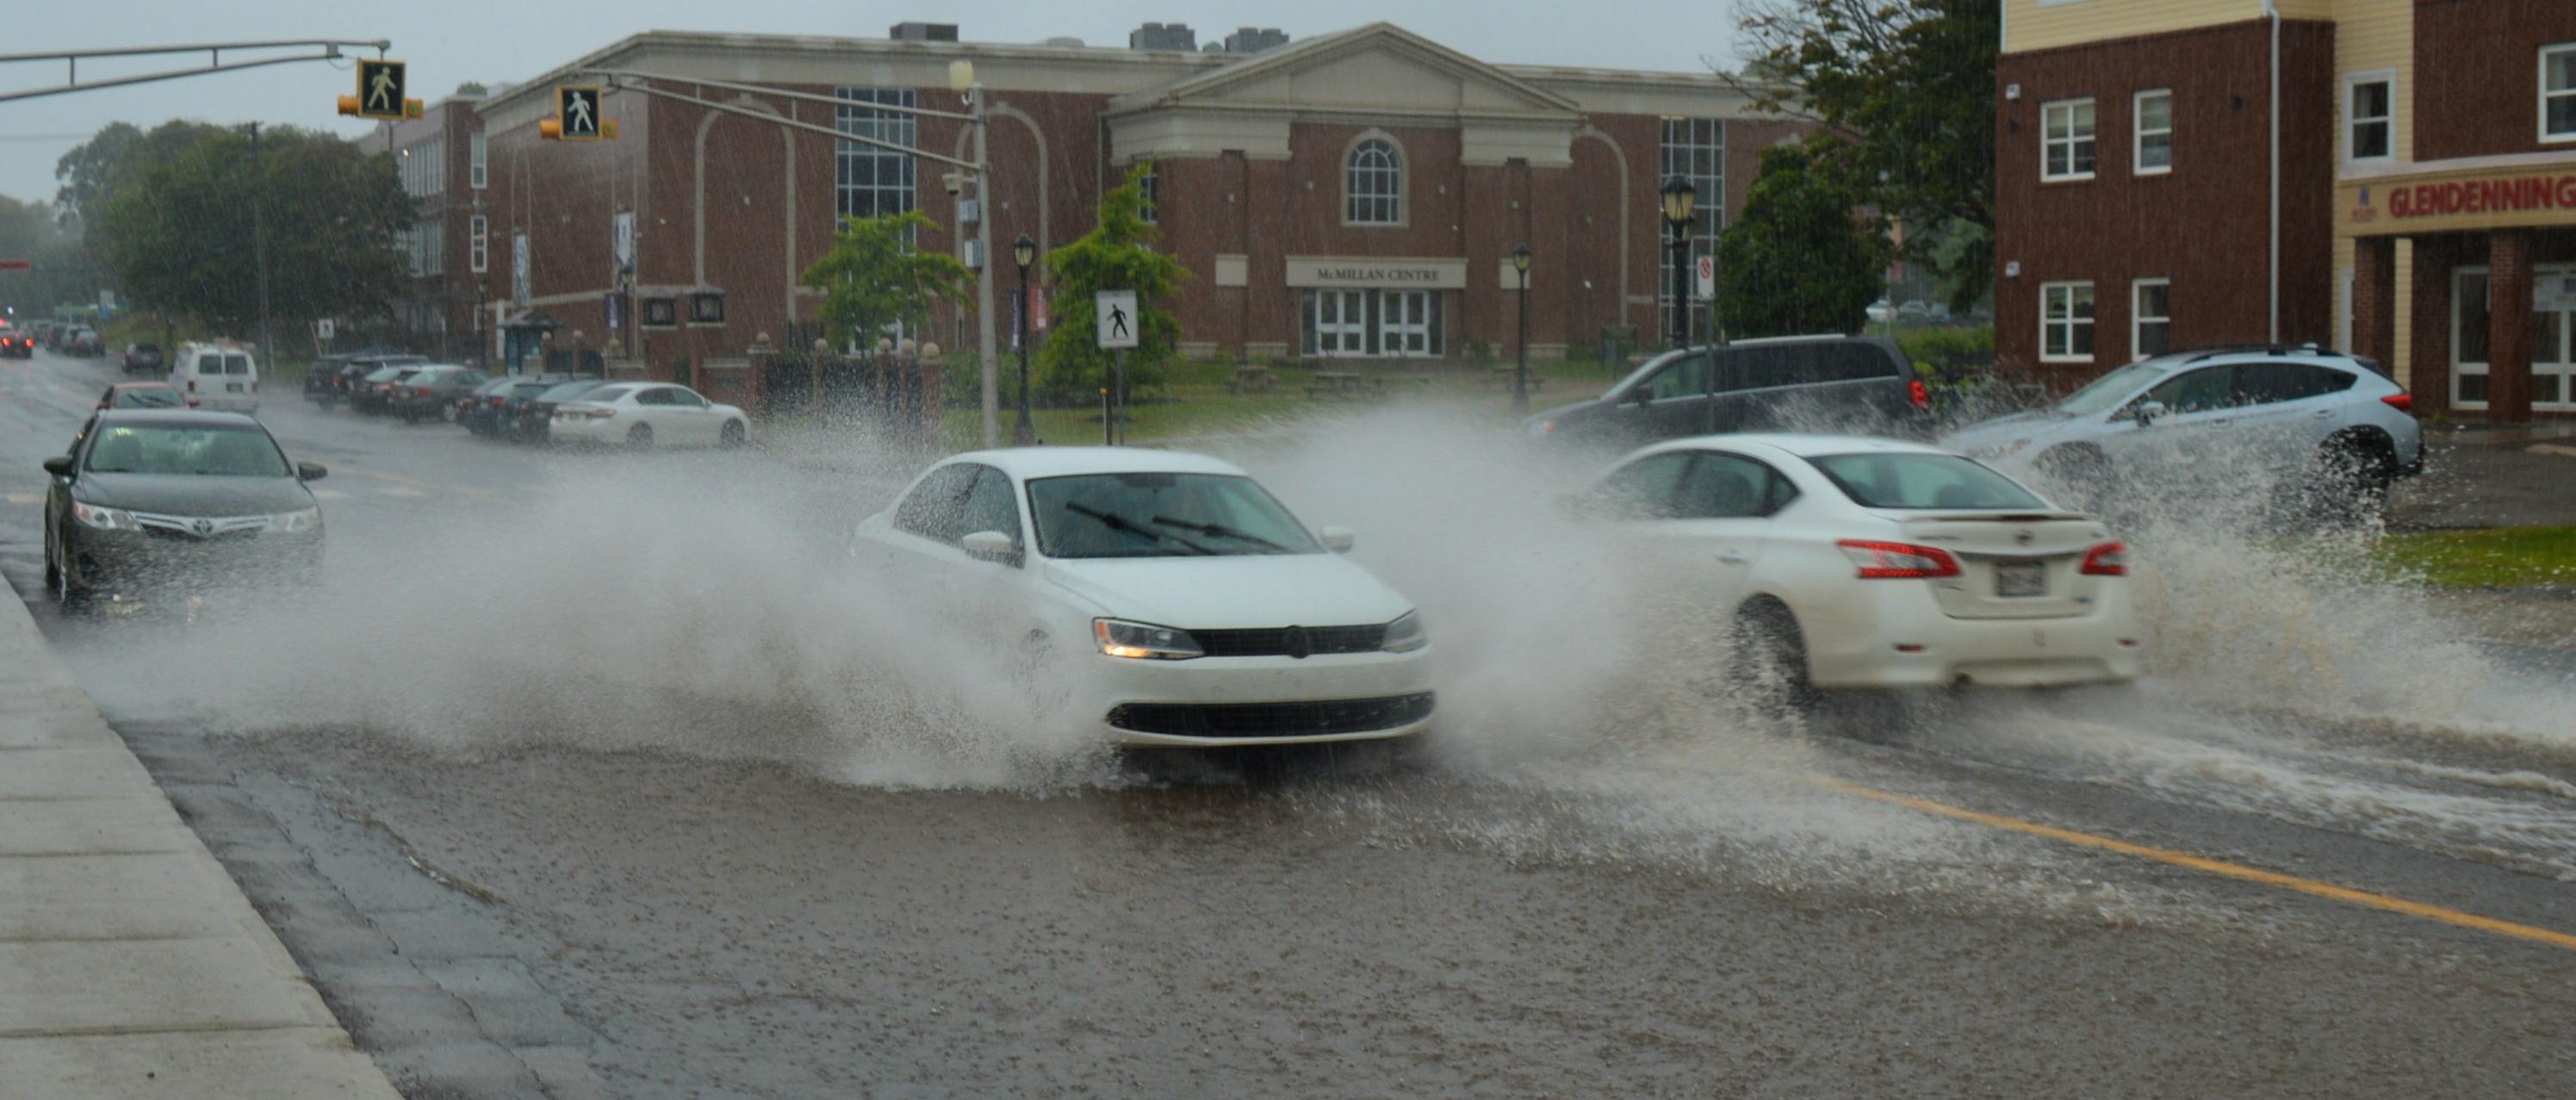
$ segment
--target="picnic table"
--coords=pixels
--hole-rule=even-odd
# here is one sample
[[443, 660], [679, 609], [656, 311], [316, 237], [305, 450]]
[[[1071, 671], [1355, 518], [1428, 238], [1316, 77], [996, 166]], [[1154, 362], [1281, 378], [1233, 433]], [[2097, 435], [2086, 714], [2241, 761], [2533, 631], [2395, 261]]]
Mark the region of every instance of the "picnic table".
[[1268, 366], [1264, 364], [1239, 364], [1233, 368], [1233, 373], [1228, 382], [1228, 389], [1235, 393], [1270, 392], [1273, 387], [1274, 379]]

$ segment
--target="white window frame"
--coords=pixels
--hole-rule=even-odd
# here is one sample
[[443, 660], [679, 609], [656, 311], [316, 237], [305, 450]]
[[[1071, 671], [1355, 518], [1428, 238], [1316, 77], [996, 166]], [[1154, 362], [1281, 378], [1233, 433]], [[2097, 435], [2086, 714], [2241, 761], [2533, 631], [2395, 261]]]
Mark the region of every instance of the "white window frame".
[[[2073, 307], [2072, 291], [2080, 290], [2093, 298], [2098, 316], [2098, 295], [2093, 295], [2094, 285], [2089, 279], [2040, 283], [2039, 335], [2040, 361], [2044, 363], [2091, 363], [2098, 352], [2098, 330], [2094, 331], [2096, 352], [2073, 354], [2075, 326], [2090, 328], [2096, 324], [2097, 316], [2076, 317]], [[2060, 290], [2070, 291], [2068, 317], [2062, 321], [2053, 321], [2048, 310], [2052, 293]], [[2071, 350], [2064, 354], [2050, 354], [2049, 334], [2052, 324], [2064, 326], [2069, 336], [2066, 346]]]
[[[2396, 72], [2392, 68], [2346, 74], [2342, 79], [2338, 114], [2342, 119], [2342, 152], [2345, 163], [2355, 165], [2372, 165], [2394, 163], [2397, 154], [2396, 127], [2399, 104]], [[2354, 116], [2354, 94], [2360, 85], [2384, 82], [2388, 89], [2387, 105], [2388, 113], [2385, 117], [2365, 120]], [[2375, 124], [2387, 127], [2387, 153], [2366, 157], [2356, 155], [2355, 129], [2364, 124]]]
[[2576, 55], [2576, 42], [2562, 42], [2541, 47], [2538, 52], [2537, 93], [2538, 91], [2536, 126], [2540, 143], [2551, 144], [2576, 142], [2576, 129], [2553, 135], [2549, 129], [2549, 107], [2552, 100], [2564, 98], [2576, 102], [2576, 86], [2554, 90], [2549, 87], [2549, 64], [2554, 54]]
[[[2158, 88], [2141, 91], [2133, 95], [2132, 131], [2132, 173], [2139, 176], [2171, 174], [2174, 151], [2175, 120], [2172, 88]], [[2152, 132], [2165, 138], [2165, 164], [2154, 167], [2144, 166], [2143, 153], [2146, 137], [2151, 136], [2144, 123], [2143, 108], [2148, 99], [2160, 97], [2165, 101], [2166, 118], [2164, 129]]]
[[471, 215], [469, 226], [469, 265], [472, 273], [485, 273], [488, 269], [489, 247], [489, 227], [487, 215]]
[[2463, 265], [2453, 268], [2451, 289], [2449, 367], [2451, 407], [2462, 410], [2483, 410], [2489, 408], [2489, 400], [2467, 401], [2460, 397], [2461, 378], [2472, 374], [2488, 378], [2492, 387], [2492, 346], [2486, 362], [2477, 363], [2474, 371], [2467, 370], [2461, 358], [2462, 283], [2470, 276], [2486, 277], [2487, 281], [2487, 307], [2491, 313], [2493, 306], [2493, 289], [2491, 269], [2483, 265]]
[[[1390, 135], [1378, 130], [1370, 130], [1353, 139], [1342, 159], [1343, 195], [1343, 225], [1351, 227], [1402, 227], [1409, 224], [1409, 204], [1406, 200], [1409, 158], [1404, 147]], [[1372, 202], [1391, 199], [1392, 218], [1355, 218], [1355, 207], [1364, 197]], [[1363, 169], [1359, 162], [1360, 155], [1372, 144], [1384, 146], [1390, 164]], [[1364, 195], [1359, 187], [1364, 171], [1369, 179], [1388, 181], [1392, 193], [1370, 192]]]
[[[2098, 105], [2093, 97], [2079, 97], [2042, 103], [2040, 128], [2042, 178], [2044, 182], [2080, 182], [2094, 179], [2098, 171], [2099, 161], [2098, 131], [2100, 119]], [[2051, 173], [2049, 169], [2049, 153], [2052, 145], [2062, 141], [2069, 148], [2068, 173]], [[2073, 118], [2076, 107], [2093, 107], [2094, 123], [2092, 131], [2080, 135], [2075, 132]], [[2069, 121], [2067, 136], [2063, 140], [2052, 136], [2051, 115], [2062, 108], [2066, 111]], [[2075, 151], [2079, 143], [2090, 145], [2093, 151], [2093, 168], [2081, 171], [2073, 170], [2077, 161]]]
[[2130, 348], [2133, 362], [2145, 359], [2150, 355], [2142, 350], [2142, 335], [2144, 327], [2150, 320], [2143, 307], [2144, 290], [2150, 287], [2162, 287], [2165, 291], [2165, 313], [2152, 318], [2153, 322], [2164, 326], [2166, 338], [2164, 342], [2168, 352], [2173, 346], [2171, 338], [2172, 318], [2171, 277], [2133, 279], [2130, 306]]
[[479, 133], [469, 134], [469, 187], [474, 190], [486, 189], [488, 181], [488, 145], [486, 135]]

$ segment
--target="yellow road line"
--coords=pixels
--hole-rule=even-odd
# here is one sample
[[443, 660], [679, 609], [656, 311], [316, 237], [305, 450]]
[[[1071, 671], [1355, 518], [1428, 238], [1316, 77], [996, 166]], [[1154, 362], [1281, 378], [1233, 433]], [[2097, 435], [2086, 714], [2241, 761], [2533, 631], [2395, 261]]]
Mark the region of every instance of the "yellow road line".
[[1832, 790], [1951, 818], [2174, 865], [2216, 875], [2304, 893], [2320, 897], [2576, 951], [2576, 935], [2502, 920], [2224, 861], [1947, 805], [1854, 784], [1813, 774], [1808, 780]]

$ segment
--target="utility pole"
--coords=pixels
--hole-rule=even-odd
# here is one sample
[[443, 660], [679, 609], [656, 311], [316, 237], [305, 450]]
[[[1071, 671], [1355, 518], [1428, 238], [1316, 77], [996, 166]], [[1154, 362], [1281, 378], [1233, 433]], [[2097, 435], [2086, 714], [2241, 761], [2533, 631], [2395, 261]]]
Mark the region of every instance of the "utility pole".
[[978, 312], [979, 361], [980, 365], [981, 446], [987, 450], [999, 446], [998, 393], [998, 371], [991, 226], [995, 214], [988, 157], [988, 93], [980, 83], [972, 83], [970, 89], [974, 149], [973, 158], [980, 169], [974, 173], [977, 198]]
[[259, 144], [259, 122], [248, 123], [254, 188], [252, 199], [255, 277], [258, 306], [258, 341], [260, 353], [268, 362], [270, 371], [276, 369], [279, 353], [271, 337], [269, 273], [265, 252], [264, 201], [265, 172]]

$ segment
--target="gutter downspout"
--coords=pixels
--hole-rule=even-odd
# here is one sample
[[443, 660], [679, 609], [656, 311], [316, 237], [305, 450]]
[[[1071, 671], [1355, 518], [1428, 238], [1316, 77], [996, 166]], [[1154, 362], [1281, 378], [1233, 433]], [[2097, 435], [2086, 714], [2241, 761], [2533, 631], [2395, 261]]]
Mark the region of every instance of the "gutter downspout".
[[2269, 137], [2268, 314], [2269, 344], [2277, 346], [2282, 342], [2280, 304], [2281, 292], [2281, 17], [2277, 0], [2264, 0], [2265, 15], [2271, 20], [2270, 46]]

